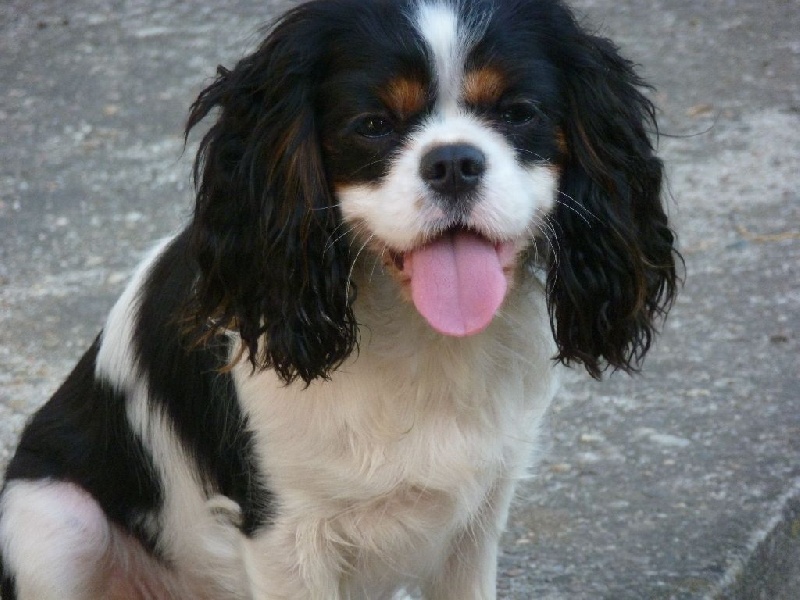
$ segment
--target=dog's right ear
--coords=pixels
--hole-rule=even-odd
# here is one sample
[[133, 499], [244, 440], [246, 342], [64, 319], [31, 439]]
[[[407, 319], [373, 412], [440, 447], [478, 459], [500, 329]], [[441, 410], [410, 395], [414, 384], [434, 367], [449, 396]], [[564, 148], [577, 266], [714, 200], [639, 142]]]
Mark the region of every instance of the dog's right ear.
[[186, 135], [213, 110], [218, 109], [217, 120], [203, 137], [195, 164], [196, 207], [190, 229], [190, 247], [200, 270], [191, 314], [198, 329], [208, 335], [227, 329], [238, 332], [254, 368], [274, 368], [286, 383], [298, 377], [307, 383], [318, 377], [325, 377], [354, 350], [357, 331], [347, 283], [350, 261], [347, 245], [333, 234], [340, 220], [322, 162], [314, 105], [325, 25], [302, 5], [280, 20], [256, 51], [243, 59], [231, 70], [219, 67], [216, 80], [199, 94], [191, 109], [186, 128]]
[[563, 124], [566, 157], [560, 183], [561, 200], [555, 210], [556, 238], [549, 276], [549, 307], [561, 362], [581, 362], [592, 376], [598, 379], [606, 367], [628, 371], [637, 371], [678, 291], [679, 277], [675, 269], [681, 261], [663, 204], [661, 189], [663, 165], [655, 154], [649, 133], [656, 133], [655, 108], [640, 89], [644, 84], [630, 62], [621, 57], [612, 42], [583, 32], [573, 23], [574, 34], [563, 50], [566, 115]]

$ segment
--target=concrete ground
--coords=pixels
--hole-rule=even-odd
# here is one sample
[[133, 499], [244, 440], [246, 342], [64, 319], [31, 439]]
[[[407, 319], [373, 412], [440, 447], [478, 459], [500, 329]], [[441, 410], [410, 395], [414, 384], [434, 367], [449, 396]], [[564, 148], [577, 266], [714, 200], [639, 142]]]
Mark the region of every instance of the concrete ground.
[[[800, 361], [798, 352], [800, 313], [800, 9], [795, 0], [575, 0], [574, 7], [592, 27], [616, 40], [656, 87], [662, 133], [660, 147], [670, 171], [670, 209], [686, 260], [686, 285], [641, 377], [614, 376], [599, 384], [574, 372], [550, 413], [550, 451], [536, 478], [524, 486], [511, 520], [501, 559], [500, 597], [512, 599], [787, 599], [800, 597]], [[3, 0], [0, 9], [0, 462], [4, 463], [26, 417], [57, 385], [95, 334], [134, 264], [154, 240], [177, 229], [191, 210], [190, 150], [182, 155], [181, 131], [188, 104], [220, 63], [229, 65], [258, 41], [257, 27], [275, 13], [275, 2], [260, 0], [189, 2], [177, 0]]]

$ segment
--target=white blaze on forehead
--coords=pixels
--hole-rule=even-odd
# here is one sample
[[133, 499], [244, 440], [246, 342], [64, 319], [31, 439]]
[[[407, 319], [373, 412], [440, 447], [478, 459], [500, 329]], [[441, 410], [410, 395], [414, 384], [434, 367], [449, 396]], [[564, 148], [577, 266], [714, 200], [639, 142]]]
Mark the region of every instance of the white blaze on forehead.
[[486, 15], [462, 15], [455, 3], [436, 2], [422, 2], [418, 5], [414, 22], [429, 51], [432, 69], [437, 88], [437, 104], [441, 112], [457, 106], [462, 93], [464, 70], [467, 56], [485, 28]]
[[[430, 62], [431, 77], [437, 99], [432, 114], [425, 114], [406, 136], [402, 145], [391, 159], [388, 173], [374, 181], [339, 186], [336, 191], [344, 220], [353, 225], [353, 231], [364, 231], [395, 253], [410, 253], [429, 243], [438, 234], [457, 227], [477, 232], [496, 243], [511, 242], [522, 244], [532, 235], [543, 215], [554, 204], [558, 173], [552, 168], [538, 163], [524, 164], [518, 160], [517, 151], [505, 136], [470, 111], [465, 93], [485, 80], [492, 93], [500, 93], [490, 87], [493, 83], [491, 65], [478, 66], [475, 72], [467, 72], [467, 60], [485, 34], [491, 17], [491, 8], [470, 9], [458, 0], [417, 0], [407, 18], [419, 36], [419, 44]], [[469, 214], [455, 214], [442, 204], [420, 175], [420, 165], [427, 152], [437, 146], [464, 143], [478, 148], [486, 156], [486, 168]], [[475, 239], [454, 238], [446, 248], [476, 250]], [[442, 264], [441, 260], [424, 262], [433, 255], [428, 253], [418, 265]], [[472, 88], [465, 84], [465, 76], [471, 76]], [[446, 298], [453, 304], [462, 296]]]

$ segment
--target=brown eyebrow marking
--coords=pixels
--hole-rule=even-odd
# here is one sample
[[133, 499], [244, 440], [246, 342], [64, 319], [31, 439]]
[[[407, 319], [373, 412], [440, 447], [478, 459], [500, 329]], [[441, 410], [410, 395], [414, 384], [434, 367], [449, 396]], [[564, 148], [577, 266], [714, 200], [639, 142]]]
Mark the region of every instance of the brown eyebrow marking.
[[427, 98], [426, 86], [421, 82], [415, 79], [407, 77], [397, 77], [392, 79], [383, 87], [379, 93], [380, 98], [390, 110], [401, 118], [405, 118], [422, 111], [425, 106]]
[[507, 87], [507, 83], [504, 75], [497, 69], [492, 67], [484, 66], [469, 72], [464, 76], [463, 91], [463, 98], [466, 104], [477, 106], [488, 106], [496, 104], [501, 98]]

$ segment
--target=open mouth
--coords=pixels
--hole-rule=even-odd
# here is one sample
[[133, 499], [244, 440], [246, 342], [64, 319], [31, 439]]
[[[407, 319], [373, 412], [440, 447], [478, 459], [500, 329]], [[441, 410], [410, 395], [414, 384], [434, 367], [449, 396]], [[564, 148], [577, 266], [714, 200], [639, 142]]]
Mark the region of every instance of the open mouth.
[[409, 278], [412, 300], [417, 310], [436, 331], [446, 335], [461, 337], [475, 334], [487, 328], [500, 309], [508, 289], [507, 271], [516, 254], [514, 242], [495, 242], [475, 231], [459, 228], [448, 230], [422, 245], [404, 253], [391, 253], [391, 259], [397, 269]]

